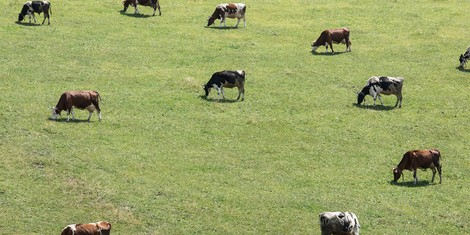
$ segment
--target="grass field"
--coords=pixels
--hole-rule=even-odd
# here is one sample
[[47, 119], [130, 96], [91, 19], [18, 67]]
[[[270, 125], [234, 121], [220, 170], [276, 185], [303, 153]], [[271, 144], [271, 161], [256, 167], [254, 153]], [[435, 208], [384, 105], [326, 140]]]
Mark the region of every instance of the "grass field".
[[[363, 234], [468, 234], [470, 230], [469, 182], [470, 172], [470, 69], [458, 69], [458, 57], [470, 45], [468, 28], [470, 1], [417, 0], [307, 1], [247, 0], [247, 28], [225, 29], [203, 27], [219, 1], [161, 1], [162, 16], [151, 17], [152, 8], [140, 7], [141, 15], [134, 15], [131, 8], [123, 15], [120, 0], [80, 0], [52, 1], [51, 25], [15, 24], [24, 1], [7, 0], [0, 3], [0, 234], [58, 234], [66, 224], [107, 220], [113, 225], [112, 234], [319, 234], [318, 213], [326, 211], [352, 211], [358, 216]], [[411, 172], [405, 171], [405, 183], [392, 184], [392, 170], [408, 149], [440, 148], [443, 158], [443, 184], [431, 184], [431, 171], [419, 171], [420, 184], [413, 186]], [[76, 110], [77, 121], [65, 122], [65, 114], [57, 121], [49, 120], [51, 109], [65, 90], [98, 90], [103, 98], [101, 123], [93, 114], [91, 123], [86, 122], [88, 112]], [[366, 106], [355, 106], [356, 94], [373, 74], [405, 77], [403, 107], [394, 110], [395, 96], [383, 96], [385, 107], [372, 107], [370, 96]], [[226, 89], [226, 101], [216, 102], [216, 91], [204, 100], [202, 86], [214, 72], [226, 69], [241, 69], [247, 72], [245, 102], [232, 102], [237, 96], [237, 89]], [[324, 46], [315, 54], [310, 53], [310, 45], [324, 29], [345, 26], [351, 29], [352, 53], [343, 53], [345, 45], [335, 45], [336, 55], [324, 54]], [[227, 26], [235, 25], [236, 20], [228, 19]]]

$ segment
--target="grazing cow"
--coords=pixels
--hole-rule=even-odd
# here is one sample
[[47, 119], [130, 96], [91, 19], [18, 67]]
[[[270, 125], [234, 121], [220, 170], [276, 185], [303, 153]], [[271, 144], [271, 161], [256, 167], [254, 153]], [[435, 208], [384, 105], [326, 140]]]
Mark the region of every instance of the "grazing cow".
[[111, 230], [111, 224], [105, 221], [100, 221], [95, 223], [79, 224], [72, 224], [67, 226], [62, 230], [61, 235], [109, 235]]
[[404, 79], [401, 77], [383, 77], [385, 76], [380, 77], [372, 76], [368, 81], [365, 87], [358, 93], [357, 104], [360, 105], [364, 100], [366, 95], [372, 96], [374, 100], [374, 107], [377, 97], [383, 106], [383, 103], [381, 99], [381, 94], [389, 95], [393, 94], [397, 96], [397, 101], [394, 107], [398, 107], [401, 108], [402, 100], [402, 88]]
[[65, 91], [61, 96], [56, 106], [52, 108], [52, 119], [56, 119], [64, 109], [67, 113], [67, 121], [69, 121], [69, 116], [72, 112], [72, 119], [74, 119], [74, 114], [73, 107], [80, 109], [86, 109], [89, 111], [88, 122], [90, 122], [91, 115], [96, 109], [99, 115], [99, 119], [101, 122], [101, 110], [99, 106], [100, 96], [98, 92], [94, 91]]
[[206, 98], [208, 96], [211, 88], [217, 89], [218, 93], [218, 101], [221, 93], [223, 99], [225, 99], [224, 94], [223, 88], [225, 87], [230, 88], [237, 87], [239, 92], [237, 100], [242, 96], [242, 102], [244, 99], [244, 91], [245, 75], [245, 71], [240, 70], [234, 71], [226, 70], [214, 73], [208, 83], [203, 86], [205, 93]]
[[332, 29], [324, 30], [321, 34], [317, 40], [312, 43], [312, 52], [316, 51], [320, 46], [326, 46], [326, 52], [328, 52], [328, 46], [332, 47], [331, 48], [332, 53], [334, 53], [333, 47], [333, 43], [337, 44], [342, 43], [342, 44], [346, 44], [346, 51], [351, 51], [351, 42], [349, 38], [350, 34], [350, 32], [348, 28], [344, 28], [340, 29]]
[[46, 1], [27, 1], [23, 6], [22, 10], [21, 11], [18, 16], [18, 21], [21, 22], [28, 14], [29, 18], [29, 23], [31, 23], [31, 15], [34, 20], [34, 23], [36, 23], [36, 19], [34, 13], [38, 13], [39, 14], [44, 13], [44, 18], [42, 23], [43, 25], [47, 17], [48, 21], [49, 26], [50, 24], [50, 14], [52, 14], [51, 10], [51, 6], [50, 2]]
[[245, 20], [244, 21], [244, 27], [246, 27], [246, 21], [245, 17], [246, 9], [246, 5], [242, 3], [224, 3], [216, 6], [216, 8], [212, 15], [212, 16], [209, 17], [207, 27], [208, 27], [213, 24], [216, 19], [220, 19], [220, 28], [222, 25], [222, 23], [224, 23], [224, 27], [226, 27], [226, 18], [237, 18], [238, 20], [235, 26], [235, 28], [237, 28], [241, 19]]
[[138, 5], [154, 7], [152, 8], [154, 9], [153, 16], [155, 16], [156, 10], [157, 8], [159, 12], [160, 17], [161, 15], [161, 11], [159, 3], [159, 0], [123, 0], [122, 3], [124, 5], [124, 9], [123, 12], [127, 12], [126, 11], [129, 5], [133, 6], [135, 9], [135, 14], [137, 14], [139, 13], [138, 9]]
[[348, 212], [324, 212], [319, 215], [319, 219], [321, 231], [322, 235], [340, 234], [351, 235], [359, 235], [360, 225], [357, 217], [354, 213]]
[[[416, 174], [418, 168], [424, 169], [431, 168], [433, 173], [432, 178], [432, 182], [434, 182], [434, 178], [436, 173], [436, 167], [439, 174], [440, 179], [440, 183], [442, 183], [442, 177], [441, 175], [442, 171], [442, 167], [440, 161], [441, 155], [439, 149], [430, 149], [428, 150], [415, 150], [409, 151], [404, 154], [402, 159], [395, 169], [393, 167], [394, 182], [397, 182], [399, 178], [403, 175], [403, 170], [408, 170], [413, 171], [414, 183], [416, 186], [418, 179]], [[404, 181], [404, 175], [403, 178]]]
[[462, 68], [464, 68], [464, 66], [469, 58], [470, 58], [470, 46], [469, 46], [464, 54], [461, 54], [459, 60], [461, 69]]

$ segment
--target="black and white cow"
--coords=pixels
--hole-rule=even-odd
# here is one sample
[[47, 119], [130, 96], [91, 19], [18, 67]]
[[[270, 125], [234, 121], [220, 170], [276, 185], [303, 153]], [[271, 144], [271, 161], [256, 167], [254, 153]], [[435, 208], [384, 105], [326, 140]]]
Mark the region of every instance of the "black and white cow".
[[158, 9], [160, 17], [161, 15], [161, 11], [160, 7], [159, 0], [123, 0], [122, 3], [124, 6], [123, 12], [127, 12], [126, 11], [129, 6], [130, 5], [134, 7], [135, 9], [135, 14], [137, 14], [139, 13], [138, 9], [138, 5], [147, 6], [149, 6], [153, 8], [154, 10], [153, 15], [154, 17], [157, 9]]
[[324, 212], [319, 214], [319, 221], [322, 235], [340, 234], [355, 235], [359, 235], [360, 230], [360, 226], [359, 221], [357, 217], [354, 213], [350, 212]]
[[237, 28], [241, 19], [243, 19], [244, 21], [244, 27], [246, 27], [246, 19], [245, 19], [246, 5], [242, 3], [224, 3], [216, 6], [216, 8], [212, 15], [209, 17], [207, 27], [208, 27], [213, 24], [216, 19], [220, 19], [220, 27], [222, 27], [222, 23], [224, 23], [224, 27], [226, 27], [226, 18], [237, 18], [238, 20], [236, 26], [235, 24], [235, 28]]
[[366, 86], [358, 93], [357, 104], [360, 105], [364, 100], [366, 95], [372, 96], [374, 100], [374, 107], [377, 97], [383, 106], [380, 94], [389, 95], [393, 94], [397, 96], [397, 100], [395, 106], [401, 108], [402, 100], [402, 88], [404, 79], [401, 77], [384, 77], [386, 76], [378, 77], [374, 76], [368, 79]]
[[225, 87], [230, 88], [237, 87], [239, 92], [237, 99], [238, 101], [241, 95], [243, 102], [244, 98], [244, 91], [245, 75], [245, 71], [239, 70], [235, 71], [223, 70], [225, 71], [215, 72], [207, 83], [208, 84], [202, 85], [205, 92], [205, 97], [209, 96], [210, 89], [213, 88], [217, 89], [218, 93], [218, 101], [220, 98], [220, 94], [222, 94], [222, 98], [225, 99], [224, 94], [223, 88]]
[[48, 21], [49, 26], [50, 24], [50, 15], [52, 14], [51, 10], [51, 6], [50, 2], [46, 1], [29, 1], [24, 4], [22, 9], [18, 16], [18, 21], [20, 22], [27, 16], [29, 16], [29, 23], [31, 23], [31, 15], [34, 20], [34, 23], [36, 23], [36, 19], [34, 13], [38, 13], [39, 14], [44, 13], [44, 19], [42, 23], [43, 25], [47, 17]]
[[464, 66], [469, 58], [470, 58], [470, 45], [465, 52], [464, 54], [461, 54], [459, 60], [461, 69], [462, 68], [464, 68]]

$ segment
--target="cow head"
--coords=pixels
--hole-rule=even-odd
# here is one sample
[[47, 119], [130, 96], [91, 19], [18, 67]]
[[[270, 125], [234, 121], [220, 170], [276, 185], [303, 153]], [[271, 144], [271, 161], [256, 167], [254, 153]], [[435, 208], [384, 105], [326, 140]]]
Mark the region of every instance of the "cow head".
[[320, 46], [316, 45], [316, 41], [314, 41], [311, 46], [312, 46], [312, 52], [315, 52], [319, 47]]
[[61, 112], [59, 111], [58, 110], [56, 107], [51, 107], [52, 112], [51, 115], [51, 119], [55, 120], [59, 116]]
[[20, 13], [19, 12], [18, 19], [19, 23], [20, 22], [24, 19], [24, 15]]
[[467, 59], [465, 58], [463, 54], [461, 54], [459, 59], [460, 65], [460, 67], [463, 67], [465, 64]]
[[394, 168], [393, 168], [392, 172], [393, 171], [394, 178], [394, 182], [397, 182], [399, 179], [403, 174], [403, 173], [398, 167]]
[[358, 106], [359, 105], [364, 101], [365, 97], [365, 93], [361, 91], [361, 92], [358, 93], [357, 102]]
[[214, 23], [216, 19], [215, 17], [211, 16], [208, 18], [208, 22], [207, 27], [208, 27]]
[[205, 97], [207, 97], [208, 96], [210, 91], [210, 88], [207, 84], [202, 86], [205, 92]]

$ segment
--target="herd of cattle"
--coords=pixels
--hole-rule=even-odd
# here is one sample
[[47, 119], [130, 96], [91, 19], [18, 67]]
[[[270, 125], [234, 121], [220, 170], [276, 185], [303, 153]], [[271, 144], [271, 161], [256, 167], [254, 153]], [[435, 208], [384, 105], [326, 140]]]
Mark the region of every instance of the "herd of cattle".
[[[439, 150], [434, 148], [426, 150], [414, 150], [406, 152], [397, 166], [392, 171], [396, 183], [403, 174], [403, 170], [409, 170], [413, 172], [414, 184], [418, 183], [417, 168], [425, 169], [429, 167], [432, 171], [432, 182], [434, 182], [436, 168], [439, 175], [439, 183], [442, 183], [442, 176], [441, 155]], [[99, 106], [101, 98], [97, 91], [66, 91], [61, 96], [56, 106], [52, 107], [52, 119], [56, 120], [63, 110], [67, 113], [67, 122], [70, 118], [70, 112], [74, 120], [74, 112], [72, 108], [85, 109], [89, 111], [88, 121], [89, 123], [93, 112], [97, 111], [99, 120], [101, 121], [101, 110]], [[366, 94], [372, 96], [375, 104], [377, 97], [383, 105], [380, 94], [389, 95], [396, 95], [397, 99], [395, 106], [400, 108], [402, 104], [402, 90], [404, 78], [400, 77], [373, 76], [368, 79], [366, 84], [358, 94], [356, 103], [360, 105], [365, 99]], [[322, 235], [331, 234], [359, 234], [360, 226], [357, 216], [350, 212], [324, 212], [319, 215], [319, 221]], [[212, 88], [217, 90], [219, 100], [221, 95], [225, 99], [223, 88], [238, 88], [238, 99], [244, 100], [245, 70], [224, 70], [213, 74], [210, 79], [203, 87], [206, 98]], [[333, 43], [337, 44], [341, 43], [346, 44], [346, 51], [351, 51], [350, 30], [346, 28], [323, 30], [317, 40], [311, 44], [313, 53], [321, 46], [325, 46], [328, 53], [328, 46], [334, 54]], [[246, 5], [242, 3], [224, 3], [216, 6], [215, 10], [208, 20], [207, 26], [211, 25], [219, 18], [221, 27], [226, 27], [226, 18], [238, 18], [235, 28], [243, 18], [245, 28], [246, 22], [245, 16]], [[61, 235], [85, 235], [98, 234], [103, 235], [110, 234], [111, 224], [104, 221], [94, 223], [69, 225], [64, 228]], [[51, 5], [49, 1], [29, 1], [24, 4], [17, 21], [21, 21], [28, 15], [30, 23], [32, 17], [36, 23], [34, 13], [44, 13], [43, 25], [47, 17], [50, 25]], [[138, 5], [149, 6], [154, 9], [153, 15], [155, 15], [157, 8], [161, 16], [159, 0], [123, 0], [124, 13], [130, 5], [135, 8], [135, 13], [138, 13]], [[464, 53], [460, 55], [459, 61], [462, 68], [470, 57], [470, 46]]]

